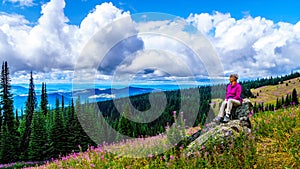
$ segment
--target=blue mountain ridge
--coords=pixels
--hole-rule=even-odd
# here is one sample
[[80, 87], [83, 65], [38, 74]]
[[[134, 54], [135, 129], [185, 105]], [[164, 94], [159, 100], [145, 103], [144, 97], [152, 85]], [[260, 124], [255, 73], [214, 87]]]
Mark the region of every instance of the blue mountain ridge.
[[[56, 98], [57, 98], [61, 101], [63, 95], [64, 97], [64, 101], [65, 105], [69, 105], [73, 97], [74, 101], [80, 96], [80, 100], [88, 101], [90, 102], [110, 100], [114, 98], [119, 98], [131, 96], [148, 93], [152, 92], [155, 89], [151, 88], [129, 87], [123, 87], [125, 88], [113, 89], [110, 88], [106, 89], [97, 89], [99, 88], [91, 89], [84, 89], [72, 91], [59, 91], [53, 92], [53, 90], [48, 91], [47, 96], [48, 94], [48, 100], [50, 109], [55, 107]], [[20, 86], [12, 86], [12, 90], [14, 101], [14, 108], [20, 110], [24, 110], [27, 97], [28, 89], [24, 87]], [[40, 98], [41, 96], [40, 91], [36, 91], [36, 96], [38, 104], [40, 103]]]

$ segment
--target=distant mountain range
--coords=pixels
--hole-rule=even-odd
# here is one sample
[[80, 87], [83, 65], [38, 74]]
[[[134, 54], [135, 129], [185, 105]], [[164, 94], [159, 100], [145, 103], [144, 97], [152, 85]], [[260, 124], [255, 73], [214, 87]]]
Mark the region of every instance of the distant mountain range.
[[[59, 98], [61, 104], [61, 97], [64, 96], [65, 105], [69, 105], [73, 97], [74, 101], [80, 96], [81, 100], [92, 102], [110, 100], [110, 99], [126, 97], [131, 96], [153, 92], [158, 91], [166, 91], [187, 88], [195, 87], [195, 85], [181, 85], [179, 86], [175, 84], [145, 84], [126, 86], [97, 85], [88, 85], [82, 84], [74, 86], [70, 82], [69, 84], [65, 84], [59, 83], [61, 84], [47, 84], [47, 90], [49, 107], [54, 109], [55, 105], [56, 98]], [[14, 101], [14, 108], [20, 111], [25, 109], [25, 103], [27, 99], [28, 93], [28, 84], [12, 84], [12, 90]], [[36, 97], [39, 105], [40, 101], [41, 89], [41, 84], [37, 84], [35, 87]]]
[[[86, 89], [71, 91], [59, 91], [61, 90], [53, 91], [48, 92], [48, 98], [49, 106], [50, 108], [54, 108], [56, 100], [57, 97], [61, 103], [62, 96], [64, 96], [64, 101], [67, 106], [70, 102], [71, 104], [72, 97], [75, 101], [79, 96], [81, 100], [85, 100], [90, 102], [110, 100], [111, 99], [125, 97], [142, 94], [151, 92], [155, 89], [151, 88], [150, 88], [128, 87], [124, 87], [126, 88], [114, 89], [109, 88], [107, 89], [97, 89], [99, 88], [91, 89]], [[27, 98], [28, 88], [27, 88], [20, 86], [16, 86], [12, 86], [14, 97], [14, 108], [19, 110], [24, 109]], [[39, 105], [41, 95], [39, 91], [36, 91], [36, 97]]]

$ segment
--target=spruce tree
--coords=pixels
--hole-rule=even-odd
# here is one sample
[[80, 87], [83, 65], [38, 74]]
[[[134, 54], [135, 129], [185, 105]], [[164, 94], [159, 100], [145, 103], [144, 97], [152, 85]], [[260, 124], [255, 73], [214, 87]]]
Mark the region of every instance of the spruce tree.
[[21, 146], [23, 154], [23, 159], [26, 160], [28, 159], [28, 150], [30, 138], [31, 132], [31, 128], [34, 111], [36, 110], [37, 106], [37, 101], [36, 97], [34, 84], [32, 72], [30, 74], [30, 81], [29, 86], [28, 95], [26, 103], [25, 112], [25, 129], [22, 138], [21, 142]]
[[47, 116], [48, 109], [47, 104], [48, 106], [48, 98], [47, 94], [46, 83], [42, 83], [41, 99], [40, 107], [41, 111], [44, 115], [45, 116]]
[[11, 88], [10, 81], [9, 72], [7, 62], [4, 62], [2, 66], [1, 79], [1, 95], [0, 93], [1, 99], [1, 104], [3, 112], [3, 126], [7, 125], [8, 129], [11, 130], [14, 128], [14, 122], [13, 124], [14, 119], [13, 104], [13, 96], [11, 92]]
[[118, 124], [118, 130], [117, 141], [121, 141], [120, 140], [125, 138], [122, 138], [120, 134], [127, 136], [131, 136], [132, 134], [131, 129], [132, 131], [131, 121], [126, 118], [125, 112], [123, 112], [120, 116], [120, 118]]
[[0, 155], [1, 163], [7, 163], [17, 161], [19, 157], [19, 148], [18, 144], [19, 140], [17, 128], [18, 128], [18, 124], [17, 121], [14, 116], [13, 105], [13, 96], [11, 92], [11, 87], [10, 83], [9, 70], [7, 62], [3, 62], [2, 67], [1, 75], [0, 94], [1, 99], [0, 103], [1, 107], [0, 108], [2, 113], [1, 122], [1, 140]]
[[69, 146], [67, 142], [68, 140], [69, 134], [70, 134], [68, 130], [67, 129], [68, 117], [67, 113], [68, 113], [65, 107], [64, 101], [64, 97], [62, 94], [61, 100], [62, 98], [61, 103], [61, 110], [60, 108], [61, 112], [63, 128], [61, 135], [61, 141], [65, 144], [62, 144], [61, 150], [61, 154], [64, 155], [65, 155], [71, 152], [70, 150], [69, 152]]
[[46, 125], [45, 117], [43, 113], [41, 112], [35, 112], [33, 116], [32, 125], [32, 129], [30, 137], [29, 147], [28, 152], [28, 156], [29, 160], [35, 161], [39, 161], [44, 160], [46, 151], [47, 136]]
[[[75, 122], [74, 121], [75, 131], [74, 135], [76, 138], [75, 142], [77, 145], [81, 145], [82, 149], [85, 150], [88, 148], [88, 145], [92, 145], [94, 146], [96, 145], [87, 134], [82, 125], [84, 125], [89, 122], [88, 121], [87, 117], [89, 117], [90, 116], [86, 114], [87, 112], [87, 107], [86, 107], [88, 104], [81, 105], [80, 101], [80, 97], [79, 96], [76, 102], [76, 107], [74, 116]], [[80, 118], [80, 122], [79, 120]]]
[[53, 124], [52, 125], [50, 131], [50, 151], [53, 156], [53, 157], [57, 157], [65, 152], [64, 147], [65, 142], [64, 139], [67, 139], [63, 137], [64, 129], [64, 128], [61, 111], [59, 105], [59, 100], [60, 99], [56, 98], [56, 106], [54, 112]]
[[292, 92], [292, 102], [296, 105], [300, 104], [299, 103], [299, 102], [296, 89], [294, 88]]
[[66, 124], [66, 128], [67, 134], [66, 139], [67, 137], [66, 147], [66, 151], [68, 152], [72, 152], [72, 150], [75, 150], [76, 146], [77, 146], [75, 142], [76, 136], [74, 135], [76, 127], [75, 129], [75, 110], [73, 98], [68, 108], [68, 116]]
[[40, 107], [40, 111], [38, 112], [34, 112], [32, 124], [32, 131], [30, 137], [28, 156], [30, 160], [36, 160], [40, 161], [45, 159], [47, 151], [46, 152], [48, 140], [46, 118], [48, 114], [48, 107], [47, 109], [48, 101], [46, 87], [46, 83], [42, 83], [41, 100]]
[[281, 106], [281, 104], [278, 98], [277, 97], [276, 103], [276, 107], [275, 105], [276, 109], [279, 109]]
[[290, 98], [288, 93], [286, 96], [285, 102], [285, 106], [289, 106], [290, 104]]

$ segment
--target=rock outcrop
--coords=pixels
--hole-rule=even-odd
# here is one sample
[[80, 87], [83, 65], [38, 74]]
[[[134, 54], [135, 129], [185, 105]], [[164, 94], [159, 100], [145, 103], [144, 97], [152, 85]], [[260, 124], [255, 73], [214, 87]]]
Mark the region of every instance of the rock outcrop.
[[[210, 139], [212, 138], [216, 140], [220, 140], [237, 137], [239, 134], [244, 133], [248, 134], [251, 133], [251, 123], [249, 119], [249, 114], [251, 113], [253, 106], [250, 101], [251, 100], [245, 99], [242, 104], [243, 105], [233, 108], [231, 114], [231, 120], [227, 123], [220, 123], [212, 122], [205, 124], [205, 127], [201, 130], [197, 131], [196, 133], [189, 137], [185, 140], [185, 145], [187, 146], [186, 151], [188, 151], [188, 154], [192, 154], [193, 150], [198, 147], [205, 146], [206, 142]], [[182, 146], [182, 143], [177, 144]]]

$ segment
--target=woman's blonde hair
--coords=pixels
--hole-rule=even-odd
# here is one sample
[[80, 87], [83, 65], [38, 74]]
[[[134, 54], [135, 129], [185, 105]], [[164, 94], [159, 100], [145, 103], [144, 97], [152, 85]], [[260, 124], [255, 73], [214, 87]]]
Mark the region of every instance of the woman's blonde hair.
[[231, 74], [230, 77], [234, 77], [237, 81], [238, 77], [238, 74]]

